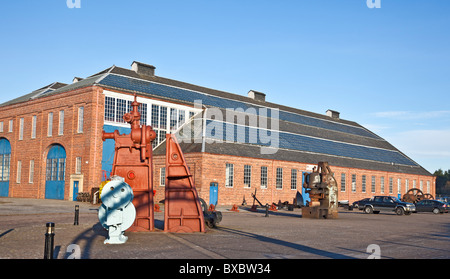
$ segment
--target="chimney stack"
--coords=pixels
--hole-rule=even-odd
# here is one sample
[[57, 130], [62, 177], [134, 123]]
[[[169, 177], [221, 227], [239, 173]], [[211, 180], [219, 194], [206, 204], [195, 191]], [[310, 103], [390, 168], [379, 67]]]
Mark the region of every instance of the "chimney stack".
[[74, 83], [78, 82], [84, 79], [79, 77], [74, 77], [73, 82]]
[[132, 70], [141, 75], [152, 76], [156, 75], [155, 74], [155, 70], [156, 68], [154, 66], [146, 64], [140, 62], [134, 61], [131, 66], [132, 68]]
[[326, 111], [327, 116], [328, 116], [335, 119], [339, 119], [340, 117], [340, 113], [336, 111], [332, 110], [330, 110], [330, 109]]
[[257, 101], [264, 102], [265, 102], [265, 100], [266, 94], [254, 90], [250, 90], [248, 93], [248, 97]]

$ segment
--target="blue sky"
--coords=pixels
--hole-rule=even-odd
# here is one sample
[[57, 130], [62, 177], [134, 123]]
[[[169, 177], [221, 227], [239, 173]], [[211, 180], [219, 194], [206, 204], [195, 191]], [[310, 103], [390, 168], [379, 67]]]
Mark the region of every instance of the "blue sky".
[[450, 2], [441, 0], [380, 0], [381, 8], [369, 9], [365, 0], [286, 0], [282, 1], [222, 0], [141, 0], [80, 0], [81, 8], [68, 8], [65, 0], [15, 0], [2, 3], [0, 13], [0, 103], [30, 92], [54, 81], [70, 83], [74, 76], [85, 77], [114, 65], [128, 68], [134, 60], [155, 65], [157, 75], [234, 93], [244, 95], [251, 89], [266, 93], [269, 101], [323, 114], [328, 109], [340, 111], [342, 118], [358, 122], [384, 138], [431, 172], [439, 168], [450, 170]]

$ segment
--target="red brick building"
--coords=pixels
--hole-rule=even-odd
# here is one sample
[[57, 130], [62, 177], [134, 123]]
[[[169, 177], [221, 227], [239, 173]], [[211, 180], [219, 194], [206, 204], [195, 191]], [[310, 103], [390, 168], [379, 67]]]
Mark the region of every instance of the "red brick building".
[[111, 170], [115, 143], [110, 140], [102, 142], [101, 131], [129, 133], [129, 126], [121, 119], [122, 115], [130, 110], [130, 104], [135, 93], [141, 105], [141, 123], [151, 125], [158, 135], [154, 143], [154, 187], [157, 201], [164, 199], [164, 180], [165, 133], [176, 133], [200, 196], [208, 202], [229, 205], [252, 201], [251, 195], [256, 189], [258, 199], [264, 203], [292, 201], [298, 191], [302, 192], [303, 173], [310, 171], [320, 160], [329, 162], [339, 185], [339, 200], [353, 201], [378, 194], [398, 196], [413, 188], [420, 188], [425, 193], [435, 194], [435, 179], [430, 173], [386, 141], [357, 123], [339, 118], [339, 113], [330, 110], [324, 115], [266, 102], [265, 94], [252, 90], [245, 96], [219, 91], [161, 77], [155, 75], [155, 67], [134, 61], [130, 70], [115, 66], [83, 79], [75, 78], [72, 84], [54, 83], [23, 96], [0, 105], [0, 196], [73, 200], [77, 194], [98, 186]]

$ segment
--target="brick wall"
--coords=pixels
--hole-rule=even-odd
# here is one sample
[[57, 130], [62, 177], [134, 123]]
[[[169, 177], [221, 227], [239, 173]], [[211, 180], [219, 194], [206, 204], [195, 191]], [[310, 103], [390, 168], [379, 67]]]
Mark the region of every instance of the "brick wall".
[[[103, 125], [104, 101], [101, 88], [94, 86], [25, 102], [0, 108], [0, 121], [3, 121], [4, 129], [0, 133], [0, 137], [8, 139], [11, 144], [11, 169], [9, 187], [9, 197], [40, 198], [45, 198], [46, 156], [51, 146], [58, 143], [65, 148], [66, 154], [65, 184], [64, 199], [68, 199], [72, 196], [70, 181], [71, 174], [75, 174], [75, 157], [82, 157], [81, 172], [83, 179], [79, 191], [86, 191], [99, 185], [100, 181], [101, 161], [101, 149], [102, 145], [101, 134]], [[84, 115], [83, 132], [78, 134], [78, 107], [84, 107]], [[59, 114], [60, 110], [64, 110], [64, 126], [62, 135], [59, 134]], [[51, 111], [53, 113], [52, 130], [52, 135], [48, 136], [48, 115]], [[21, 118], [24, 118], [23, 139], [19, 141], [19, 123]], [[17, 183], [17, 161], [22, 161], [20, 183]], [[32, 117], [36, 115], [36, 137], [32, 138]], [[31, 160], [34, 160], [34, 175], [32, 183], [29, 179]], [[8, 132], [9, 120], [13, 120], [13, 132]]]
[[[195, 184], [200, 197], [209, 203], [209, 186], [211, 182], [219, 182], [218, 204], [223, 205], [241, 204], [244, 198], [248, 205], [253, 205], [253, 199], [250, 195], [256, 191], [256, 196], [262, 204], [284, 202], [292, 203], [297, 191], [302, 192], [302, 174], [318, 163], [311, 164], [273, 160], [259, 159], [226, 155], [193, 153], [185, 155], [188, 166], [194, 165]], [[357, 200], [376, 195], [388, 195], [397, 196], [397, 179], [400, 178], [401, 184], [401, 196], [406, 192], [405, 183], [407, 178], [409, 182], [409, 189], [413, 188], [413, 181], [416, 180], [416, 187], [420, 188], [420, 181], [423, 181], [423, 192], [427, 194], [427, 180], [430, 184], [430, 193], [435, 195], [435, 181], [433, 177], [384, 172], [359, 169], [330, 166], [335, 175], [338, 187], [339, 200], [347, 200], [351, 203]], [[154, 185], [156, 185], [158, 201], [164, 199], [164, 192], [157, 190], [164, 188], [159, 185], [160, 170], [165, 164], [163, 156], [156, 156], [154, 160], [155, 178]], [[234, 164], [234, 186], [230, 187], [225, 187], [225, 167], [226, 163]], [[250, 188], [244, 187], [244, 165], [252, 165]], [[268, 167], [267, 189], [261, 188], [261, 166]], [[276, 187], [276, 168], [283, 168], [283, 184], [281, 190]], [[297, 185], [291, 189], [291, 169], [297, 170]], [[346, 182], [345, 189], [341, 189], [341, 173], [345, 173]], [[352, 174], [356, 174], [356, 187], [354, 192], [352, 188]], [[380, 181], [383, 176], [385, 180], [384, 192], [381, 192]], [[362, 189], [362, 175], [366, 175], [366, 182], [365, 191]], [[389, 192], [389, 180], [392, 176], [393, 181], [392, 193]], [[372, 192], [372, 176], [375, 176], [375, 192]]]

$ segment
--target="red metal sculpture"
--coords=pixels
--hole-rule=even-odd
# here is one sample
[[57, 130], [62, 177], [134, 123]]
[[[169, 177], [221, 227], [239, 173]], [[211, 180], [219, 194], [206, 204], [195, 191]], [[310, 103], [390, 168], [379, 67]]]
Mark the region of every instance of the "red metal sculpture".
[[175, 137], [170, 134], [166, 134], [166, 174], [165, 207], [165, 215], [164, 230], [167, 232], [205, 232], [205, 224], [203, 211], [199, 199], [198, 194], [194, 185], [193, 180], [180, 147]]
[[[152, 142], [155, 138], [156, 134], [151, 126], [140, 125], [140, 114], [138, 110], [139, 105], [136, 96], [132, 104], [133, 110], [123, 116], [124, 120], [131, 125], [131, 134], [121, 134], [116, 130], [112, 133], [102, 132], [102, 140], [111, 139], [115, 140], [115, 153], [111, 176], [117, 175], [124, 178], [126, 183], [132, 187], [134, 195], [133, 204], [136, 209], [136, 221], [127, 231], [154, 231], [154, 215], [152, 157]], [[164, 230], [168, 232], [205, 232], [205, 222], [202, 207], [190, 173], [180, 147], [173, 135], [167, 133], [166, 138], [166, 177]]]
[[103, 131], [102, 136], [103, 142], [107, 139], [111, 139], [115, 140], [115, 153], [111, 176], [117, 175], [123, 177], [125, 181], [133, 190], [134, 196], [133, 203], [136, 209], [136, 218], [134, 223], [127, 231], [154, 231], [154, 213], [152, 163], [152, 142], [155, 138], [156, 134], [151, 126], [140, 125], [140, 120], [141, 116], [138, 110], [139, 105], [135, 94], [135, 98], [131, 105], [133, 109], [130, 113], [126, 113], [122, 118], [131, 125], [131, 134], [121, 134], [116, 130], [112, 133], [107, 133]]

